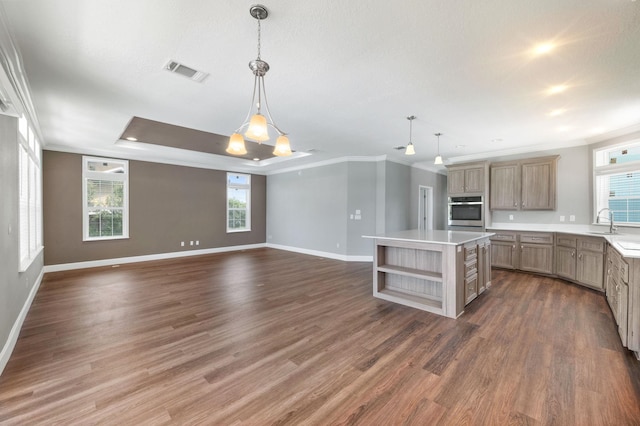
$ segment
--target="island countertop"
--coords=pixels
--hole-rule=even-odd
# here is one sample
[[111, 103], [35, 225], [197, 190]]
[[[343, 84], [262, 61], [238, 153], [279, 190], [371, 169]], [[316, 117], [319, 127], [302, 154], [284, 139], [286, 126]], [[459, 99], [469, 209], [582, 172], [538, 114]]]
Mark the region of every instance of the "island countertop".
[[381, 239], [412, 242], [418, 242], [449, 245], [459, 245], [467, 243], [491, 236], [495, 234], [491, 232], [445, 231], [447, 230], [423, 230], [413, 229], [411, 230], [400, 231], [376, 235], [365, 235], [364, 238]]

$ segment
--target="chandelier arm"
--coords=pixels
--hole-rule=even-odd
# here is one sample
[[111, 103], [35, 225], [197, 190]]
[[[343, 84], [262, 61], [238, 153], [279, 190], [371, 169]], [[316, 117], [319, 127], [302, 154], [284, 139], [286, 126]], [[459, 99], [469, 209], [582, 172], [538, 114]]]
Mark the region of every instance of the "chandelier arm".
[[264, 97], [264, 102], [266, 113], [267, 116], [269, 121], [268, 124], [269, 124], [281, 135], [286, 135], [286, 133], [281, 130], [275, 123], [272, 117], [271, 116], [269, 108], [268, 103], [264, 81], [261, 77], [262, 81], [262, 86]]
[[257, 81], [259, 77], [256, 75], [254, 79], [254, 85], [251, 104], [245, 119], [241, 125], [236, 129], [235, 133], [240, 133], [241, 129], [248, 125], [251, 116], [251, 112], [252, 112], [255, 99], [257, 85]]

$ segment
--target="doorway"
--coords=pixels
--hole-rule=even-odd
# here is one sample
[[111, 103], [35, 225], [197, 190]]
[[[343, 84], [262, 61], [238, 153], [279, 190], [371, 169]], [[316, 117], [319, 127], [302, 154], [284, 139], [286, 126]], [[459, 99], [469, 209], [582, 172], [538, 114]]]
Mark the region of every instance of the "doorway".
[[433, 189], [434, 188], [420, 185], [419, 188], [418, 213], [418, 230], [433, 230]]

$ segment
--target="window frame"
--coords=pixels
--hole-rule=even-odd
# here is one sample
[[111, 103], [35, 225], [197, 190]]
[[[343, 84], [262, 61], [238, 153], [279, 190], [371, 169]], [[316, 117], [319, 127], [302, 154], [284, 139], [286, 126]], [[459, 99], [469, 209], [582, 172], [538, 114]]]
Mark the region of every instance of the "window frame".
[[[82, 228], [83, 241], [101, 241], [127, 239], [129, 238], [129, 161], [121, 159], [98, 157], [82, 156], [82, 193], [83, 213]], [[115, 182], [123, 182], [123, 205], [122, 210], [123, 212], [122, 235], [93, 237], [89, 235], [89, 223], [90, 225], [89, 215], [90, 209], [88, 205], [88, 181], [91, 179], [104, 180]], [[124, 173], [107, 173], [88, 170], [88, 166], [90, 162], [110, 162], [121, 163], [124, 168]]]
[[18, 125], [16, 130], [17, 141], [16, 145], [18, 162], [18, 202], [19, 208], [18, 221], [19, 227], [18, 231], [19, 247], [19, 272], [25, 272], [43, 250], [42, 201], [42, 154], [40, 141], [25, 115], [21, 115], [18, 119]]
[[[251, 232], [251, 174], [227, 172], [226, 177], [226, 202], [225, 206], [226, 214], [226, 233]], [[245, 227], [241, 228], [229, 228], [229, 214], [231, 210], [241, 210], [239, 209], [230, 209], [229, 204], [230, 199], [229, 194], [231, 189], [242, 190], [247, 190], [247, 199], [245, 211]], [[247, 178], [247, 184], [240, 184], [232, 183], [230, 179], [231, 176], [243, 176]]]
[[[631, 161], [618, 163], [617, 161], [613, 163], [609, 159], [609, 164], [604, 164], [598, 165], [598, 161], [602, 162], [602, 159], [608, 157], [607, 153], [623, 148], [640, 147], [640, 139], [633, 139], [621, 144], [604, 145], [593, 149], [592, 153], [593, 159], [592, 167], [593, 175], [593, 219], [592, 224], [596, 225], [609, 224], [609, 215], [602, 214], [598, 221], [598, 212], [604, 208], [608, 208], [608, 203], [604, 207], [599, 201], [603, 197], [599, 193], [603, 190], [598, 186], [599, 178], [605, 176], [613, 176], [627, 173], [636, 173], [640, 174], [640, 160]], [[614, 215], [614, 223], [616, 226], [633, 227], [640, 227], [640, 222], [624, 222], [616, 220]]]

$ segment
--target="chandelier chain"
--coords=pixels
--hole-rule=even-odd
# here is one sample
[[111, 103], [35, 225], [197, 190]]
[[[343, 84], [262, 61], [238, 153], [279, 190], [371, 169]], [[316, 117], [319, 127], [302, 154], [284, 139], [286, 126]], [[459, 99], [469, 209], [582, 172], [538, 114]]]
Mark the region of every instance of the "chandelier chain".
[[260, 60], [261, 58], [261, 19], [257, 19], [258, 23], [257, 41], [257, 59]]

